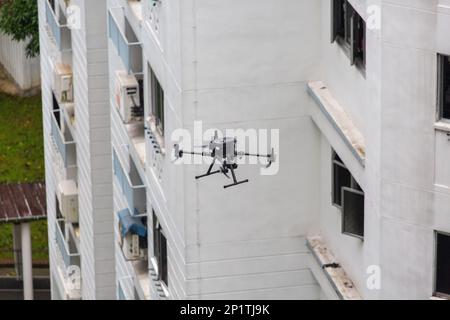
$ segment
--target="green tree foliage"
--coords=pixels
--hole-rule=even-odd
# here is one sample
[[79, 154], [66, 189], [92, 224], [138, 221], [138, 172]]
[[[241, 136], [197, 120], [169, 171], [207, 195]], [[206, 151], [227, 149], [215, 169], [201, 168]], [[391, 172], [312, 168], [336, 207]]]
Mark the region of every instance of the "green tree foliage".
[[36, 57], [39, 53], [39, 32], [38, 15], [37, 0], [0, 0], [0, 30], [4, 33], [11, 36], [16, 41], [27, 41], [26, 53], [27, 57]]

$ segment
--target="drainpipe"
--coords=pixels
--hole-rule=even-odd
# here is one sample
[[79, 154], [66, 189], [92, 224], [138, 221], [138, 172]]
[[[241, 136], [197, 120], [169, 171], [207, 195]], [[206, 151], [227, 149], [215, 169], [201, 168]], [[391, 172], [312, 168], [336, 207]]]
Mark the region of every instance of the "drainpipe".
[[24, 300], [33, 300], [33, 282], [32, 259], [32, 255], [31, 236], [30, 223], [21, 223], [21, 234], [22, 250], [23, 278]]

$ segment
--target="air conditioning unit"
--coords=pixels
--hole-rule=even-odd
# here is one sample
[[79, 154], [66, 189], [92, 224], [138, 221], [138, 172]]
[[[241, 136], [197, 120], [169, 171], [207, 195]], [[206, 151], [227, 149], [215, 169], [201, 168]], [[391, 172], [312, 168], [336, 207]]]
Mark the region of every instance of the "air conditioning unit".
[[135, 120], [141, 121], [143, 117], [143, 106], [140, 105], [140, 101], [139, 84], [135, 76], [127, 74], [125, 71], [117, 71], [116, 74], [115, 102], [124, 123], [129, 123]]
[[129, 233], [123, 240], [123, 244], [122, 249], [126, 260], [131, 261], [142, 260], [146, 260], [148, 255], [148, 250], [146, 245], [143, 244], [147, 241], [143, 238], [136, 234]]
[[70, 65], [60, 63], [56, 63], [54, 70], [54, 82], [53, 86], [55, 95], [59, 103], [66, 103], [73, 102], [73, 76], [72, 69]]
[[59, 208], [62, 215], [67, 222], [74, 223], [79, 223], [78, 204], [78, 189], [75, 181], [71, 180], [66, 180], [61, 182], [58, 186], [58, 190], [57, 195], [59, 203]]

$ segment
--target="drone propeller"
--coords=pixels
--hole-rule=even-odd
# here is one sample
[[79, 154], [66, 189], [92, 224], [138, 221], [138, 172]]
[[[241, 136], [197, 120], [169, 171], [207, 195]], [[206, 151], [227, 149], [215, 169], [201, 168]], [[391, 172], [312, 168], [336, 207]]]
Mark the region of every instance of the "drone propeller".
[[276, 160], [276, 157], [275, 152], [273, 147], [271, 153], [271, 154], [268, 155], [268, 165], [267, 163], [266, 168], [270, 168], [272, 166], [273, 162], [277, 161]]

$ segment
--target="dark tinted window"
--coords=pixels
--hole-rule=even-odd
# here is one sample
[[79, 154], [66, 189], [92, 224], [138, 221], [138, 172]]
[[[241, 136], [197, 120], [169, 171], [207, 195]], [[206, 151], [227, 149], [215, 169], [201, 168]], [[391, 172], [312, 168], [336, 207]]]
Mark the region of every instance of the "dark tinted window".
[[437, 237], [437, 246], [436, 269], [436, 290], [437, 294], [442, 294], [450, 297], [450, 235], [438, 234]]

